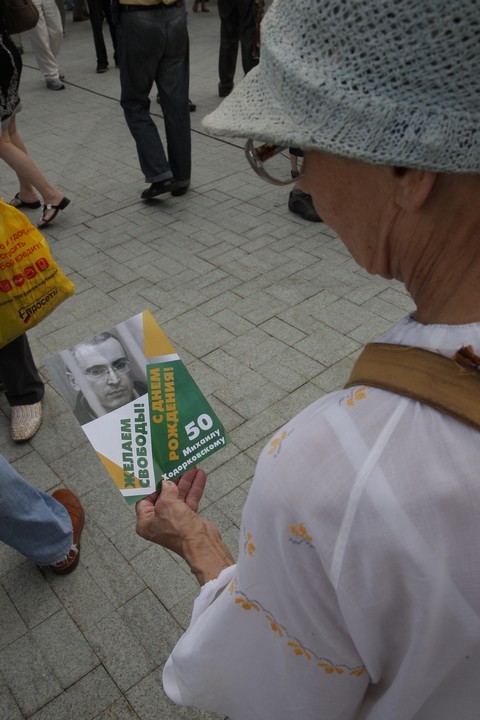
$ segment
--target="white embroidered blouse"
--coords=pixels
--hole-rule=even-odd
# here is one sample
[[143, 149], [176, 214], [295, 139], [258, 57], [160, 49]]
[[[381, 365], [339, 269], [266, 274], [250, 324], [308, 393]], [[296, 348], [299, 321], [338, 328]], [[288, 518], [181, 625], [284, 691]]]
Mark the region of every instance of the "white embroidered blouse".
[[[357, 387], [323, 396], [280, 429], [262, 452], [243, 514], [238, 563], [204, 586], [195, 603], [191, 623], [165, 665], [163, 679], [166, 692], [175, 702], [218, 712], [234, 720], [479, 720], [480, 704], [480, 434], [476, 430], [415, 401], [378, 389]], [[451, 356], [461, 345], [472, 345], [480, 355], [480, 324], [456, 326], [424, 326], [407, 317], [378, 340], [428, 348]]]

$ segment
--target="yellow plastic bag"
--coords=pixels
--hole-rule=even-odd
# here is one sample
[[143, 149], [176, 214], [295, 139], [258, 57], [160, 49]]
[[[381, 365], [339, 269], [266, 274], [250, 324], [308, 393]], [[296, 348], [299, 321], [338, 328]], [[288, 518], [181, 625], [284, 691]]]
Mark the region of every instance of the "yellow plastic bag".
[[57, 306], [74, 293], [75, 289], [73, 284], [63, 273], [51, 255], [47, 242], [39, 231], [22, 212], [0, 200], [0, 347], [4, 346], [49, 315]]

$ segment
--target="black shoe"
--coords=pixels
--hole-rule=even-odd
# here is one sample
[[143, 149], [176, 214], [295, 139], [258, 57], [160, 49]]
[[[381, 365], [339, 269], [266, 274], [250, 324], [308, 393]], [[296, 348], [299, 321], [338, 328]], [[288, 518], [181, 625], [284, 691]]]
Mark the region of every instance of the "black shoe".
[[290, 211], [298, 215], [304, 219], [313, 222], [323, 222], [314, 207], [311, 196], [299, 190], [292, 190], [289, 196], [288, 207]]
[[163, 181], [156, 182], [151, 184], [150, 187], [143, 191], [140, 198], [147, 200], [152, 199], [162, 194], [176, 191], [176, 182], [174, 178], [170, 178]]
[[231, 93], [233, 89], [233, 85], [229, 87], [224, 87], [219, 84], [218, 89], [218, 93], [219, 97], [226, 97]]
[[171, 190], [171, 195], [175, 197], [182, 196], [188, 191], [189, 187], [188, 185], [186, 186], [182, 186], [175, 188]]
[[98, 63], [97, 65], [96, 72], [99, 73], [105, 73], [108, 69], [108, 63]]

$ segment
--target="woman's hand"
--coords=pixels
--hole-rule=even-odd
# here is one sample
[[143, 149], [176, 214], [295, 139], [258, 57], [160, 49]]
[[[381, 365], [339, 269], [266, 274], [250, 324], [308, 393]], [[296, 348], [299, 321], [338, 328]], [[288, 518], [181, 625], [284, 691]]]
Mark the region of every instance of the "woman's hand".
[[224, 567], [234, 564], [233, 558], [221, 538], [220, 532], [212, 523], [197, 514], [198, 507], [206, 482], [205, 472], [197, 468], [192, 468], [182, 475], [177, 484], [170, 481], [163, 481], [161, 491], [139, 501], [136, 506], [137, 521], [136, 530], [141, 537], [156, 543], [176, 553], [185, 559], [201, 585], [216, 577]]

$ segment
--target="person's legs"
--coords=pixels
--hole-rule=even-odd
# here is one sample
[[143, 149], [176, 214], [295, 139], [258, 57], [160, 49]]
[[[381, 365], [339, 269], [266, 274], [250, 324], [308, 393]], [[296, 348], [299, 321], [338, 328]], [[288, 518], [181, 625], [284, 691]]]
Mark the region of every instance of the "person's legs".
[[44, 396], [44, 384], [37, 370], [26, 335], [23, 334], [0, 349], [0, 381], [4, 384], [6, 397], [10, 406], [28, 405], [40, 402]]
[[241, 48], [242, 66], [245, 74], [258, 64], [259, 60], [256, 47], [256, 31], [255, 4], [254, 0], [237, 0], [238, 12], [238, 18]]
[[97, 73], [107, 69], [108, 65], [107, 49], [105, 45], [105, 41], [103, 37], [103, 0], [89, 0], [88, 7], [90, 18], [90, 23], [92, 27], [93, 38], [93, 42], [95, 46], [95, 52], [97, 56]]
[[120, 24], [117, 29], [121, 90], [121, 103], [127, 124], [135, 141], [141, 169], [148, 183], [155, 183], [172, 178], [172, 173], [157, 128], [150, 114], [150, 101], [149, 96], [157, 71], [160, 59], [163, 55], [166, 44], [165, 29], [161, 16], [165, 13], [174, 11], [161, 6], [157, 9], [141, 12], [122, 12]]
[[20, 185], [20, 197], [27, 202], [37, 199], [34, 188], [40, 192], [46, 204], [58, 204], [64, 198], [64, 194], [47, 181], [28, 154], [25, 146], [16, 126], [16, 118], [12, 118], [9, 127], [2, 131], [0, 135], [0, 158], [12, 168], [17, 175]]
[[108, 61], [106, 47], [102, 31], [104, 14], [103, 7], [104, 4], [103, 0], [89, 0], [89, 16], [92, 30], [97, 62], [97, 71], [102, 71], [108, 67]]
[[60, 13], [55, 0], [42, 0], [45, 19], [47, 27], [49, 39], [49, 45], [52, 53], [56, 59], [57, 59], [63, 40], [63, 30]]
[[44, 394], [44, 384], [40, 377], [34, 361], [25, 333], [0, 349], [0, 380], [4, 385], [6, 397], [11, 409], [11, 438], [17, 442], [23, 442], [33, 437], [40, 428], [42, 420], [42, 408], [41, 404]]
[[13, 548], [35, 563], [42, 565], [48, 565], [63, 561], [71, 550], [73, 538], [72, 525], [69, 514], [65, 507], [50, 496], [31, 486], [0, 454], [0, 540]]
[[85, 0], [74, 0], [73, 7], [73, 21], [76, 22], [83, 21], [88, 19], [88, 14], [85, 2]]
[[219, 70], [219, 95], [223, 97], [229, 94], [233, 88], [237, 59], [239, 40], [239, 21], [237, 9], [236, 0], [218, 0], [218, 10], [221, 23], [220, 29]]
[[111, 39], [113, 47], [113, 58], [116, 66], [118, 64], [117, 49], [117, 43], [116, 26], [113, 21], [111, 9], [111, 0], [102, 0], [103, 10], [104, 16], [109, 27]]
[[[59, 70], [55, 54], [50, 46], [50, 39], [49, 28], [47, 25], [47, 18], [42, 0], [32, 0], [39, 11], [39, 19], [37, 25], [32, 29], [25, 33], [29, 38], [40, 70], [43, 74], [47, 83], [51, 84], [56, 82], [60, 83], [59, 76]], [[55, 5], [56, 14], [60, 28], [60, 34], [62, 37], [61, 22], [59, 12]], [[51, 17], [52, 13], [47, 10], [48, 19], [49, 25], [52, 22]]]
[[160, 62], [156, 80], [161, 105], [164, 117], [169, 164], [178, 188], [187, 188], [190, 183], [191, 167], [191, 144], [190, 115], [188, 99], [189, 83], [189, 44], [186, 17], [183, 7], [179, 8], [174, 7], [166, 10], [164, 14], [166, 23], [167, 41], [165, 52]]
[[[0, 135], [0, 158], [4, 160], [13, 167], [12, 163], [8, 162], [7, 158], [2, 155], [2, 142], [6, 143], [9, 142], [17, 149], [29, 157], [26, 147], [17, 129], [15, 118], [12, 118], [8, 129], [4, 131], [3, 140]], [[20, 208], [22, 202], [31, 203], [38, 202], [38, 197], [34, 186], [26, 178], [26, 174], [18, 175], [19, 185], [19, 192], [15, 197], [11, 204]], [[12, 159], [15, 163], [15, 151], [11, 147], [5, 146], [5, 152], [12, 151]]]
[[55, 0], [60, 14], [63, 32], [65, 31], [66, 21], [66, 8], [65, 4], [63, 0]]

